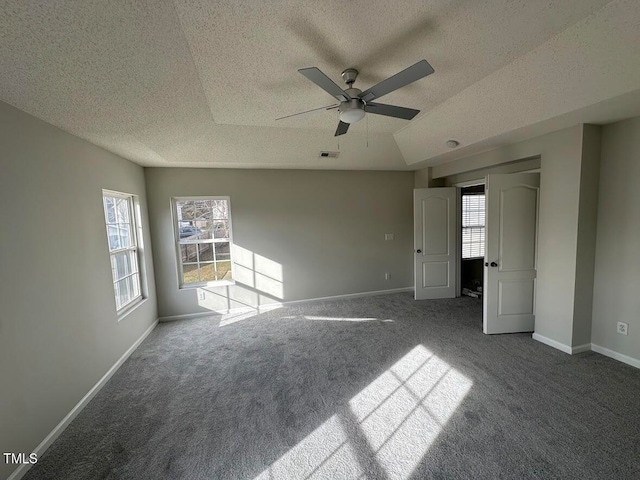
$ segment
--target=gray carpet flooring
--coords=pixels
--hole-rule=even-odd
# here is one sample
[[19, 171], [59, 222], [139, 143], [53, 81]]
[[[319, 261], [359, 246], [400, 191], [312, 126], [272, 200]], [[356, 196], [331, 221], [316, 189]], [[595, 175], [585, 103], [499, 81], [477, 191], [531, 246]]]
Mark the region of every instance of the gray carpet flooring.
[[595, 353], [569, 356], [532, 340], [530, 334], [486, 336], [481, 333], [481, 301], [469, 298], [415, 302], [409, 293], [347, 300], [319, 302], [282, 308], [261, 314], [205, 318], [160, 324], [28, 473], [25, 479], [288, 479], [319, 478], [496, 479], [501, 478], [640, 479], [640, 371]]

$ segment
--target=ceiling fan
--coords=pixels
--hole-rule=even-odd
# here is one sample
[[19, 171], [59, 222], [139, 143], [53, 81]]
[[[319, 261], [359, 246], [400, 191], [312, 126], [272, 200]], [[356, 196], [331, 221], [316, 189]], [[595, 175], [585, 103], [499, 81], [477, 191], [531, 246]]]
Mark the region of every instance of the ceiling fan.
[[427, 76], [435, 72], [432, 67], [426, 60], [422, 60], [396, 74], [382, 81], [363, 92], [353, 86], [359, 72], [353, 68], [349, 68], [343, 71], [341, 75], [348, 87], [346, 91], [342, 89], [317, 67], [311, 67], [297, 70], [303, 75], [341, 102], [340, 103], [310, 110], [278, 118], [277, 120], [321, 110], [329, 110], [338, 108], [340, 119], [335, 136], [346, 134], [350, 124], [358, 122], [368, 113], [376, 114], [409, 120], [413, 119], [419, 112], [419, 110], [397, 106], [377, 103], [372, 101]]

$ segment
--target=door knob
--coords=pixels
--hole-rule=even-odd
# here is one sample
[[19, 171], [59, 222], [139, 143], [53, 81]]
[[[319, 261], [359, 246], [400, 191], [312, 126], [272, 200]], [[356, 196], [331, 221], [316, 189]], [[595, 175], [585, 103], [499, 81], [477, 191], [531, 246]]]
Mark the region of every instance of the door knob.
[[422, 253], [422, 250], [421, 249], [417, 249], [416, 252], [417, 253]]
[[496, 267], [499, 265], [495, 262], [491, 262], [490, 266], [492, 267]]

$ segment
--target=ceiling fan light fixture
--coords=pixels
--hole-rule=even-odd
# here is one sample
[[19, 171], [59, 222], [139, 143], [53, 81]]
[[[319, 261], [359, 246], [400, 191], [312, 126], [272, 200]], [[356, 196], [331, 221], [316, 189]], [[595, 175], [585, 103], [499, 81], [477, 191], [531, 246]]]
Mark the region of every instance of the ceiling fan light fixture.
[[355, 109], [351, 109], [344, 111], [340, 112], [340, 120], [345, 123], [349, 123], [350, 124], [355, 123], [363, 119], [365, 115], [365, 111], [357, 108], [353, 108]]
[[339, 107], [339, 116], [340, 120], [344, 123], [350, 124], [355, 123], [361, 120], [365, 116], [364, 103], [358, 98], [352, 98], [351, 100], [346, 102], [342, 102]]

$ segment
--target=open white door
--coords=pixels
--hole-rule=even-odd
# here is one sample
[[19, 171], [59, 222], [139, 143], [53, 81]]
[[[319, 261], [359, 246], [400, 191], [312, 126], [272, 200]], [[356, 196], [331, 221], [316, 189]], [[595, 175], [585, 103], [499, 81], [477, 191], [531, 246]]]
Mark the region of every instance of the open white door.
[[537, 252], [536, 247], [538, 216], [539, 186], [539, 174], [509, 174], [505, 175], [488, 175], [486, 183], [486, 216], [484, 286], [483, 305], [484, 309], [483, 330], [485, 334], [528, 332], [533, 331], [535, 318], [534, 306]]
[[456, 297], [457, 250], [456, 231], [457, 190], [454, 186], [447, 188], [414, 189], [414, 234], [415, 274], [415, 300]]

